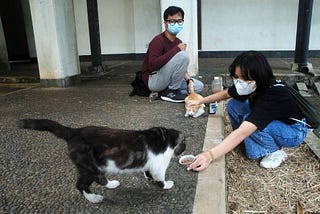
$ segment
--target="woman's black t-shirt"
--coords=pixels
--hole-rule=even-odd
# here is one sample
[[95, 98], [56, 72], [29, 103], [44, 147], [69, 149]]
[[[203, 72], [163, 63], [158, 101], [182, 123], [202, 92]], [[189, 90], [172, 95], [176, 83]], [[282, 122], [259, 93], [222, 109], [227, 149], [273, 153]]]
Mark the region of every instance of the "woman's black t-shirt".
[[301, 120], [303, 117], [298, 108], [289, 90], [285, 86], [281, 85], [274, 85], [263, 91], [253, 95], [248, 95], [242, 96], [238, 94], [234, 85], [228, 89], [228, 94], [233, 98], [243, 102], [249, 98], [250, 107], [251, 111], [249, 115], [245, 120], [254, 124], [258, 127], [259, 130], [263, 130], [271, 121], [278, 120], [286, 124], [290, 125], [297, 122], [289, 118]]

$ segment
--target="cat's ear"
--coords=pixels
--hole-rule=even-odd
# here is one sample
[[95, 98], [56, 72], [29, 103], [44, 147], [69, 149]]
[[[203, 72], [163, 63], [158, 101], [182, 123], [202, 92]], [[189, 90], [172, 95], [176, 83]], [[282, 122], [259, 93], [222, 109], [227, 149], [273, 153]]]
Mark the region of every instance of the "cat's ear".
[[177, 156], [181, 154], [181, 153], [185, 151], [186, 147], [185, 138], [184, 133], [183, 135], [180, 131], [179, 134], [177, 138], [175, 144], [176, 142], [176, 146], [174, 148], [174, 152], [175, 156]]

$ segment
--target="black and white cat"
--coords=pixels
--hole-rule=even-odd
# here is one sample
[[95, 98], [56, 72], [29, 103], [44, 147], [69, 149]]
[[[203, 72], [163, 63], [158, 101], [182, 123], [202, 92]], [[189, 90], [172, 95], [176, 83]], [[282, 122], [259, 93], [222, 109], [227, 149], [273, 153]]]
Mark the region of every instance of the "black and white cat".
[[77, 189], [83, 194], [86, 199], [93, 203], [98, 203], [103, 200], [103, 196], [91, 192], [89, 188], [92, 183], [95, 182], [108, 188], [116, 188], [121, 184], [116, 180], [109, 181], [105, 176], [105, 172], [112, 173], [122, 173], [143, 172], [146, 178], [164, 189], [169, 189], [173, 187], [174, 181], [165, 181], [165, 174], [170, 162], [172, 156], [181, 154], [186, 149], [185, 139], [182, 133], [173, 129], [168, 129], [161, 127], [154, 127], [147, 130], [130, 130], [114, 129], [106, 127], [90, 126], [79, 128], [73, 128], [64, 126], [54, 121], [45, 119], [24, 119], [17, 122], [19, 128], [36, 130], [41, 131], [49, 131], [59, 138], [64, 139], [67, 143], [70, 158], [75, 165], [78, 171], [78, 177], [76, 185]]

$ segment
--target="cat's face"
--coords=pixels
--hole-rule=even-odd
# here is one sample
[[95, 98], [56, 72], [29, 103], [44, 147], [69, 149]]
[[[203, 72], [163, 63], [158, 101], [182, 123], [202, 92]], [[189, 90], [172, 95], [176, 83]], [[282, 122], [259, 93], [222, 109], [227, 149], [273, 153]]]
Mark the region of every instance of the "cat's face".
[[181, 133], [179, 133], [179, 137], [177, 139], [177, 144], [174, 149], [174, 155], [177, 156], [181, 154], [181, 153], [185, 151], [186, 147], [186, 143], [185, 140], [186, 140], [183, 134]]

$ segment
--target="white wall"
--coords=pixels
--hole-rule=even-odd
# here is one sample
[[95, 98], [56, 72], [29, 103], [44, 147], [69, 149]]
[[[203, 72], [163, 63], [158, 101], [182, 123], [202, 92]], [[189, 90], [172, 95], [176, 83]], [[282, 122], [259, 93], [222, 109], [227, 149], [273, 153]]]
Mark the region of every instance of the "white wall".
[[312, 20], [311, 25], [310, 36], [310, 40], [309, 44], [310, 50], [320, 50], [320, 1], [318, 0], [314, 0], [313, 3]]
[[[101, 50], [102, 54], [145, 53], [149, 42], [155, 35], [161, 32], [160, 7], [159, 0], [98, 0], [98, 6], [100, 34]], [[74, 4], [76, 22], [78, 46], [79, 55], [90, 55], [90, 42], [88, 30], [88, 21], [86, 0], [73, 0]]]
[[103, 53], [108, 53], [112, 54], [121, 53], [132, 53], [134, 50], [134, 30], [133, 9], [133, 5], [132, 1], [124, 0], [98, 0], [99, 16], [100, 29], [101, 51]]
[[[202, 0], [202, 50], [207, 51], [230, 51], [256, 49], [261, 50], [295, 50], [296, 34], [298, 11], [298, 0], [216, 0]], [[312, 50], [320, 50], [320, 28], [319, 24], [320, 18], [320, 1], [314, 1], [312, 23], [309, 47]]]
[[134, 17], [134, 29], [135, 49], [135, 53], [144, 53], [147, 51], [148, 45], [154, 36], [158, 34], [162, 31], [161, 29], [163, 22], [160, 5], [160, 0], [133, 0], [134, 4], [133, 3], [134, 11], [133, 15]]
[[[202, 8], [202, 51], [231, 51], [255, 49], [258, 50], [295, 50], [297, 20], [299, 0], [201, 0]], [[162, 31], [162, 16], [160, 6], [160, 0], [98, 0], [100, 27], [100, 34], [102, 54], [145, 53], [147, 49], [147, 44], [154, 36]], [[86, 0], [74, 0], [77, 34], [78, 47], [79, 55], [90, 55], [90, 46], [88, 29]], [[320, 0], [315, 0], [313, 3], [313, 12], [309, 48], [311, 50], [320, 50]]]
[[77, 42], [79, 55], [91, 55], [90, 46], [89, 29], [88, 24], [88, 20], [87, 7], [86, 0], [73, 0], [74, 9], [76, 26]]

